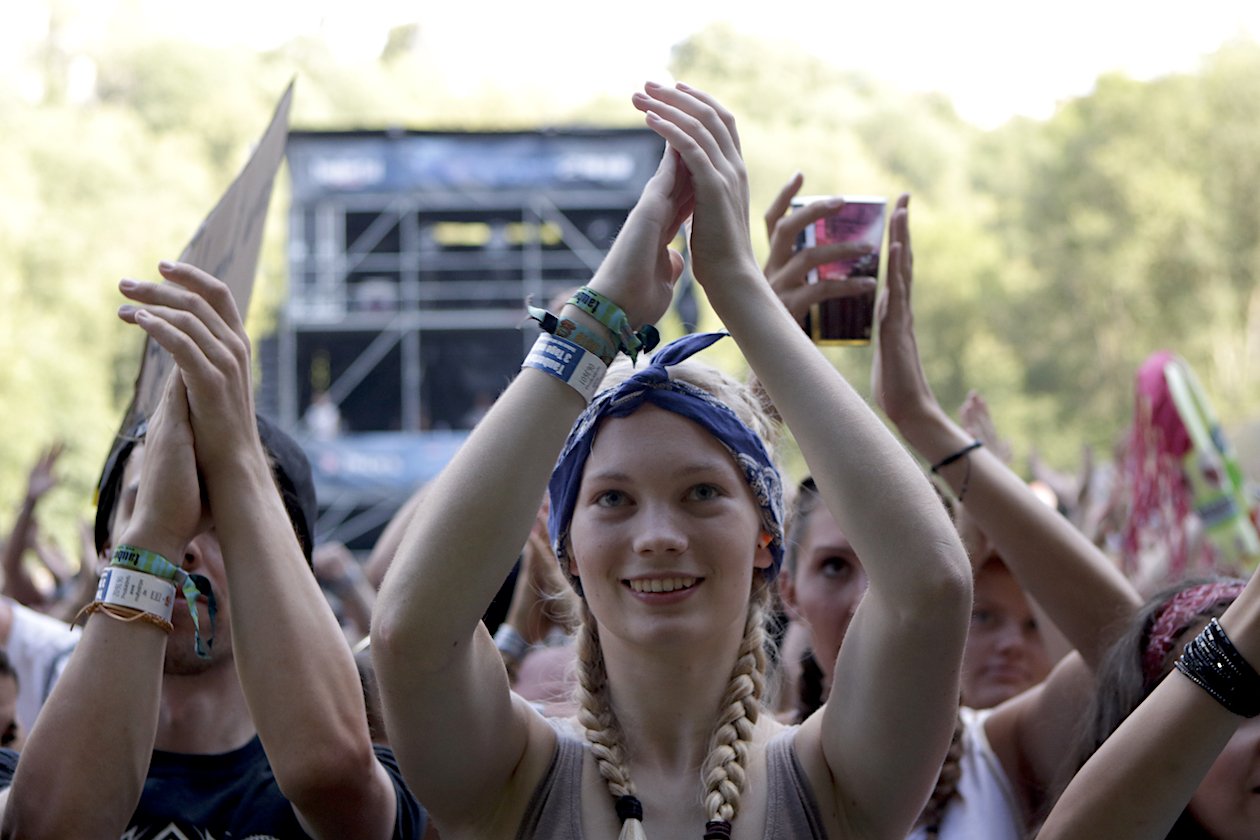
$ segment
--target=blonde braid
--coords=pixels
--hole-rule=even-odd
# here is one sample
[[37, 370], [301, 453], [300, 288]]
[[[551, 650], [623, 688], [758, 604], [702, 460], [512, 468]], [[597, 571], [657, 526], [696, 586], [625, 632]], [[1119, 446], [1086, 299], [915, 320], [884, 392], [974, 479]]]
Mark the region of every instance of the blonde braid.
[[925, 826], [926, 837], [935, 837], [939, 835], [945, 812], [950, 802], [958, 795], [958, 784], [961, 774], [961, 762], [963, 755], [963, 745], [964, 725], [961, 714], [957, 716], [950, 744], [940, 772], [936, 786], [919, 819], [919, 823]]
[[729, 837], [729, 823], [735, 817], [746, 782], [746, 765], [754, 728], [759, 716], [766, 666], [764, 615], [769, 596], [769, 587], [759, 586], [750, 600], [743, 638], [725, 695], [721, 703], [719, 720], [711, 737], [709, 753], [703, 765], [702, 774], [706, 789], [705, 806], [712, 831], [714, 822], [726, 823], [726, 828], [717, 827], [715, 837], [725, 831]]
[[[577, 638], [578, 679], [577, 698], [579, 706], [578, 721], [582, 725], [593, 756], [611, 794], [619, 801], [624, 797], [636, 797], [636, 789], [629, 776], [623, 744], [623, 733], [612, 709], [608, 693], [607, 674], [595, 620], [585, 600], [581, 604], [581, 620]], [[628, 818], [623, 820], [619, 840], [647, 840], [640, 819]]]

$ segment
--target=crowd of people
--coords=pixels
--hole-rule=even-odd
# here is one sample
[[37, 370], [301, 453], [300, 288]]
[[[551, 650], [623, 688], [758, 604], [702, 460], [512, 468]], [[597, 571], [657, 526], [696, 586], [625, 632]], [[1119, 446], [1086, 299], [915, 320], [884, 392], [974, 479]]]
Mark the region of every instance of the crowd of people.
[[[764, 266], [752, 254], [747, 176], [735, 117], [710, 95], [685, 85], [647, 84], [632, 102], [667, 146], [661, 163], [592, 280], [545, 313], [535, 348], [444, 471], [401, 509], [364, 563], [342, 545], [318, 543], [312, 471], [298, 443], [254, 410], [249, 341], [229, 289], [197, 266], [161, 263], [162, 283], [122, 280], [120, 316], [169, 351], [177, 364], [155, 414], [120, 438], [106, 465], [93, 528], [84, 527], [80, 571], [39, 537], [37, 504], [56, 484], [57, 445], [39, 456], [4, 548], [0, 622], [0, 836], [18, 838], [300, 837], [353, 838], [894, 838], [969, 840], [1091, 838], [1256, 840], [1260, 828], [1260, 581], [1225, 576], [1179, 579], [1153, 596], [1109, 551], [1108, 535], [1127, 527], [1110, 492], [1098, 513], [1048, 470], [1032, 485], [1017, 475], [983, 399], [972, 394], [956, 419], [938, 403], [920, 362], [913, 316], [909, 196], [899, 198], [891, 215], [871, 386], [881, 419], [800, 329], [807, 308], [826, 297], [870, 293], [874, 278], [807, 284], [809, 268], [858, 254], [859, 245], [795, 246], [800, 231], [836, 208], [825, 200], [790, 210], [804, 179], [792, 178], [765, 214], [771, 249]], [[685, 265], [670, 245], [684, 227], [692, 268], [725, 332], [687, 335], [658, 349], [655, 329]], [[701, 361], [703, 350], [730, 337], [748, 362], [752, 381], [740, 382]], [[790, 432], [809, 474], [788, 482], [777, 457]]]

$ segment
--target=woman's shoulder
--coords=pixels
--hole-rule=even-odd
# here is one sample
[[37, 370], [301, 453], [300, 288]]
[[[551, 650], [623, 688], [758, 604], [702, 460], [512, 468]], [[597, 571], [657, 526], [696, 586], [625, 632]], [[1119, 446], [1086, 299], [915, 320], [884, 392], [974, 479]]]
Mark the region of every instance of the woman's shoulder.
[[519, 761], [503, 784], [485, 787], [479, 806], [462, 815], [444, 814], [438, 815], [444, 820], [443, 837], [450, 833], [453, 838], [476, 837], [518, 837], [519, 826], [533, 808], [540, 791], [550, 785], [566, 755], [580, 766], [582, 748], [568, 728], [556, 720], [542, 716], [524, 699], [514, 695], [513, 700], [524, 717], [527, 734], [525, 746]]
[[803, 727], [796, 725], [786, 725], [774, 719], [771, 725], [766, 727], [763, 745], [765, 751], [766, 837], [771, 838], [823, 838], [831, 835], [822, 816], [824, 804], [830, 812], [830, 786], [819, 789], [819, 783], [810, 772], [797, 750], [797, 737]]

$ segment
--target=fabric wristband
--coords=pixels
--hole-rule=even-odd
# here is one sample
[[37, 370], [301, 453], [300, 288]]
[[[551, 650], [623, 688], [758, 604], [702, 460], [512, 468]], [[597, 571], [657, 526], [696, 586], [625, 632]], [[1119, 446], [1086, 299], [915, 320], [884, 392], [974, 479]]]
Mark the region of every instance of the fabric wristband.
[[[195, 649], [198, 658], [209, 658], [209, 649], [213, 646], [217, 608], [217, 602], [208, 579], [200, 575], [191, 575], [156, 553], [129, 545], [119, 545], [113, 552], [110, 565], [149, 574], [168, 581], [179, 587], [185, 597], [194, 627]], [[207, 601], [210, 623], [210, 633], [208, 639], [203, 646], [196, 604], [198, 596], [204, 594]]]
[[538, 322], [543, 331], [572, 341], [598, 356], [606, 366], [611, 365], [617, 353], [617, 348], [602, 335], [568, 318], [560, 318], [538, 307], [528, 306], [529, 317]]
[[96, 601], [109, 605], [127, 607], [148, 613], [169, 622], [173, 613], [175, 586], [172, 582], [155, 576], [121, 567], [110, 566], [103, 571], [98, 582]]
[[545, 372], [564, 382], [581, 394], [584, 400], [589, 404], [607, 371], [607, 367], [600, 358], [572, 341], [554, 336], [544, 332], [538, 338], [523, 363], [522, 368], [534, 368]]
[[660, 339], [659, 333], [653, 325], [647, 325], [635, 332], [624, 310], [608, 298], [587, 286], [583, 286], [566, 302], [571, 305], [590, 315], [610, 330], [620, 343], [619, 350], [624, 353], [634, 362], [639, 352], [649, 352], [656, 347]]

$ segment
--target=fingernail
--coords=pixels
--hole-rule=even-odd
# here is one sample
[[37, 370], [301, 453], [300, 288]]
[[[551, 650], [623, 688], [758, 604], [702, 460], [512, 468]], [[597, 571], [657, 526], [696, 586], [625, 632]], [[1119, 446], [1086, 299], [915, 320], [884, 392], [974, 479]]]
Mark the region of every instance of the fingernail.
[[653, 81], [649, 81], [645, 83], [645, 89], [655, 90], [659, 90], [663, 87], [658, 83]]
[[131, 314], [132, 312], [136, 311], [137, 307], [133, 305], [129, 304], [124, 304], [119, 306], [118, 310], [118, 314], [121, 315]]
[[690, 86], [685, 83], [680, 81], [676, 83], [676, 87], [681, 90], [688, 91], [693, 90]]
[[119, 289], [126, 291], [131, 291], [138, 287], [138, 283], [134, 279], [124, 278], [119, 281]]
[[171, 271], [175, 268], [175, 264], [173, 262], [166, 260], [161, 260], [158, 265], [160, 271], [165, 272]]
[[836, 197], [827, 200], [826, 206], [831, 209], [841, 209], [846, 203], [843, 198]]

